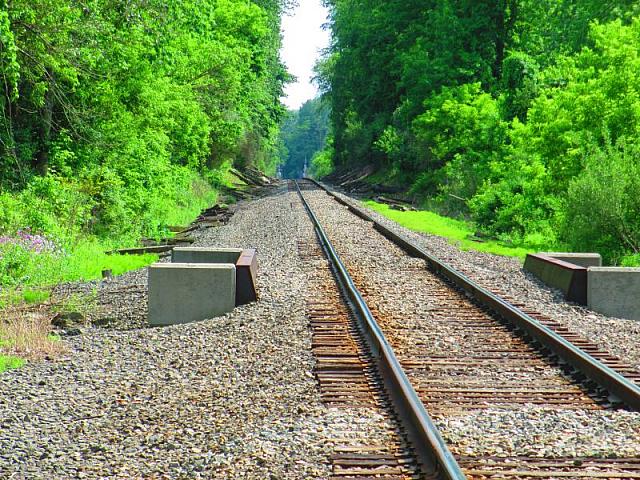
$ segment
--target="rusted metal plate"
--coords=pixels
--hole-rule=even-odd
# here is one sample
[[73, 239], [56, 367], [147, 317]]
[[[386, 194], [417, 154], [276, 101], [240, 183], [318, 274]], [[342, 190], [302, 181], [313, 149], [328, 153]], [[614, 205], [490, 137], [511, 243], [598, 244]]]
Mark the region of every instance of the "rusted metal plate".
[[559, 289], [564, 293], [566, 299], [583, 305], [587, 305], [587, 268], [580, 266], [542, 254], [527, 254], [524, 265], [524, 269], [534, 275], [546, 284]]
[[258, 297], [257, 282], [257, 257], [255, 249], [244, 249], [236, 262], [236, 306], [242, 305], [257, 301]]

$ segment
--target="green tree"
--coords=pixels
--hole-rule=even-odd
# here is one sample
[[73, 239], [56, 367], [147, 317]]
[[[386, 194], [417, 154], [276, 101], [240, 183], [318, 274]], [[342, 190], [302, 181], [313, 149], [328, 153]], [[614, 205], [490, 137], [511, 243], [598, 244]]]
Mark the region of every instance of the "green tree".
[[[640, 69], [640, 19], [627, 26], [619, 20], [608, 24], [592, 26], [592, 47], [585, 47], [577, 54], [561, 58], [556, 65], [545, 70], [541, 76], [539, 94], [532, 102], [527, 114], [527, 124], [513, 121], [508, 137], [509, 152], [492, 164], [489, 179], [471, 205], [478, 223], [496, 233], [514, 231], [523, 234], [544, 230], [547, 236], [559, 231], [561, 239], [570, 239], [567, 229], [559, 229], [567, 215], [567, 191], [577, 178], [591, 179], [595, 161], [602, 162], [602, 168], [618, 168], [615, 163], [620, 155], [606, 145], [622, 143], [630, 147], [637, 144], [637, 134], [640, 124], [640, 86], [637, 73]], [[608, 250], [612, 248], [610, 243], [604, 242]]]
[[442, 92], [425, 101], [426, 112], [416, 117], [412, 125], [423, 167], [423, 172], [416, 187], [423, 193], [427, 192], [434, 196], [438, 195], [444, 204], [460, 205], [461, 201], [469, 200], [490, 175], [490, 164], [500, 160], [508, 133], [508, 123], [503, 120], [499, 103], [490, 94], [483, 92], [479, 83], [463, 85], [459, 87], [443, 88]]
[[281, 127], [281, 140], [285, 148], [282, 160], [282, 175], [286, 178], [300, 178], [303, 174], [305, 169], [311, 165], [311, 161], [315, 154], [323, 148], [327, 137], [328, 129], [328, 109], [319, 98], [305, 102], [298, 111], [291, 112]]
[[596, 149], [587, 156], [585, 169], [570, 183], [566, 201], [566, 211], [562, 228], [563, 237], [575, 250], [604, 252], [606, 259], [617, 263], [622, 257], [630, 252], [636, 255], [640, 253], [640, 145], [627, 145], [622, 141], [617, 147], [609, 145], [603, 149]]
[[[4, 87], [0, 96], [0, 186], [26, 203], [32, 202], [34, 190], [45, 196], [46, 205], [38, 211], [49, 220], [35, 219], [27, 215], [0, 219], [0, 229], [12, 229], [17, 221], [32, 221], [46, 229], [57, 223], [103, 235], [137, 235], [156, 232], [173, 207], [189, 202], [189, 196], [204, 178], [216, 178], [216, 169], [231, 163], [250, 164], [274, 173], [277, 162], [278, 127], [285, 111], [279, 100], [289, 77], [279, 59], [280, 17], [289, 2], [277, 0], [179, 0], [168, 2], [157, 0], [90, 0], [76, 3], [62, 0], [1, 0], [0, 5], [0, 66]], [[78, 198], [86, 208], [72, 208]]]

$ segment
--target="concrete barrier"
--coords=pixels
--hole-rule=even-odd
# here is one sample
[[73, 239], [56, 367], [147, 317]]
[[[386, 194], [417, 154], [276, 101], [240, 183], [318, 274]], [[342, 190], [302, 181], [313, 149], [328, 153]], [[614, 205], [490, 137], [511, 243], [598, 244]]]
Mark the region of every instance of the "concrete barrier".
[[563, 292], [567, 300], [586, 305], [587, 303], [587, 269], [577, 265], [542, 254], [528, 254], [525, 260], [524, 269], [530, 272], [546, 284], [559, 289]]
[[244, 249], [238, 248], [217, 248], [195, 247], [175, 247], [172, 252], [172, 263], [229, 263], [236, 264]]
[[257, 257], [255, 249], [225, 248], [189, 247], [176, 247], [172, 253], [172, 263], [233, 263], [236, 267], [236, 306], [242, 305], [257, 301], [258, 297], [257, 290]]
[[209, 264], [205, 263], [157, 263], [149, 267], [148, 279], [149, 293], [148, 320], [151, 325], [169, 325], [186, 323], [210, 318], [224, 314], [233, 310], [236, 302], [236, 268], [234, 264], [228, 263]]
[[577, 253], [555, 252], [539, 252], [540, 255], [543, 255], [577, 265], [585, 268], [592, 267], [598, 267], [602, 266], [602, 259], [600, 254], [596, 253]]
[[640, 268], [614, 267], [590, 267], [588, 271], [588, 308], [608, 316], [636, 320], [640, 320]]

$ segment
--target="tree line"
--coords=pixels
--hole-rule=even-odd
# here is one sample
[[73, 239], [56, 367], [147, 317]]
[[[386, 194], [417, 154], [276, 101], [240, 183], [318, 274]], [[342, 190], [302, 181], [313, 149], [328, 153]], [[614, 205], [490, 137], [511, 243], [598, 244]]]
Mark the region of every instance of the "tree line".
[[630, 0], [424, 0], [420, 1], [380, 0], [327, 0], [333, 36], [329, 54], [316, 66], [321, 87], [331, 106], [331, 157], [337, 169], [372, 163], [398, 182], [406, 184], [417, 197], [445, 213], [470, 217], [480, 229], [505, 240], [532, 245], [553, 244], [578, 250], [599, 250], [610, 261], [625, 262], [640, 252], [640, 48], [640, 4]]
[[173, 209], [187, 205], [217, 182], [228, 164], [251, 164], [273, 174], [278, 160], [278, 128], [285, 111], [279, 100], [289, 76], [279, 59], [281, 14], [289, 7], [287, 0], [25, 0], [0, 0], [0, 227], [0, 234], [27, 226], [59, 238], [88, 233], [118, 238], [153, 234], [160, 225], [168, 223]]
[[319, 97], [305, 102], [297, 111], [289, 111], [281, 127], [280, 136], [280, 158], [281, 162], [280, 171], [284, 178], [301, 178], [305, 172], [310, 173], [313, 163], [312, 161], [318, 152], [322, 150], [325, 144], [328, 133], [328, 122], [329, 112], [328, 107]]

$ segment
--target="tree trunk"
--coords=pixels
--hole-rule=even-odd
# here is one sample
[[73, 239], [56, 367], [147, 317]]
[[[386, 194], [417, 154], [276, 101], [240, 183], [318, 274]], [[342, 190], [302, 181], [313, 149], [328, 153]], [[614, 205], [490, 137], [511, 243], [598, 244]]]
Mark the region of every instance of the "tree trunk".
[[501, 0], [497, 2], [496, 17], [496, 23], [495, 30], [496, 34], [495, 45], [495, 62], [493, 68], [493, 75], [495, 80], [500, 80], [502, 75], [502, 66], [504, 58], [506, 32], [505, 29], [505, 19], [507, 4], [506, 0]]
[[53, 115], [53, 95], [52, 90], [54, 86], [52, 81], [45, 95], [45, 103], [41, 110], [41, 122], [38, 130], [39, 144], [39, 148], [34, 158], [33, 163], [34, 170], [40, 175], [43, 176], [47, 174], [49, 161], [49, 152], [51, 136]]
[[496, 17], [496, 29], [495, 52], [495, 62], [493, 68], [493, 75], [496, 80], [500, 80], [502, 76], [502, 68], [507, 47], [507, 43], [515, 26], [517, 20], [518, 10], [518, 0], [500, 0], [497, 2]]

